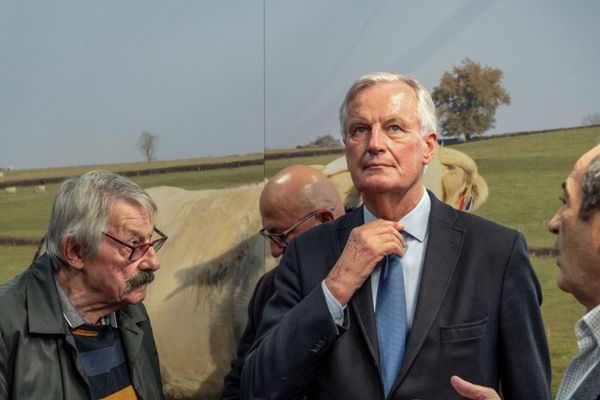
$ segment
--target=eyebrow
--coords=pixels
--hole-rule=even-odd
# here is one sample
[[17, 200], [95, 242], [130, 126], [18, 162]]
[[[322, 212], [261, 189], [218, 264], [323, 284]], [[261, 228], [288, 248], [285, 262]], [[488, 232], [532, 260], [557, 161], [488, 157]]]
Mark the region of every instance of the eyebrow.
[[412, 125], [411, 121], [408, 120], [404, 118], [397, 116], [389, 118], [385, 120], [384, 121], [384, 125], [388, 125], [392, 123], [397, 123], [401, 125], [405, 125], [410, 126]]
[[366, 118], [360, 117], [350, 117], [348, 120], [348, 124], [349, 126], [355, 124], [370, 124], [370, 123]]
[[151, 235], [146, 235], [141, 231], [137, 229], [126, 229], [125, 232], [125, 237], [129, 237], [128, 241], [141, 240], [146, 240], [152, 237], [152, 235], [154, 232], [154, 226], [150, 234]]

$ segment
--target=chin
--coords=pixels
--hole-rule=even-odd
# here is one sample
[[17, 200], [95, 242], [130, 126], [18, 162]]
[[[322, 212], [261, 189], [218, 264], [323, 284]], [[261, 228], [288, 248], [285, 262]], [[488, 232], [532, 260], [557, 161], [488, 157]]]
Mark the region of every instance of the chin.
[[571, 293], [571, 290], [569, 289], [569, 285], [567, 280], [562, 275], [560, 271], [559, 274], [557, 278], [557, 285], [559, 289], [567, 293]]
[[376, 176], [364, 177], [360, 179], [355, 183], [355, 187], [361, 192], [375, 192], [386, 191], [393, 187], [393, 183], [389, 181], [389, 177], [382, 175]]
[[145, 297], [147, 285], [142, 285], [142, 286], [135, 289], [128, 293], [126, 297], [126, 302], [129, 304], [137, 304], [143, 301]]

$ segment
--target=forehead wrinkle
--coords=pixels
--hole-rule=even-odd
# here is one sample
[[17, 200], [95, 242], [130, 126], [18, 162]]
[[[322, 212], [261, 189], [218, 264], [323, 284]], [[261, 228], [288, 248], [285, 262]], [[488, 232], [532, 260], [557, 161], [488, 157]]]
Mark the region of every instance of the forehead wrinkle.
[[[144, 212], [139, 212], [139, 215], [135, 215], [128, 210], [120, 213], [116, 212], [110, 217], [107, 225], [118, 231], [122, 234], [139, 238], [145, 238], [151, 236], [154, 228], [153, 220], [149, 211], [143, 208]], [[146, 225], [148, 225], [147, 230], [150, 232], [146, 233]]]

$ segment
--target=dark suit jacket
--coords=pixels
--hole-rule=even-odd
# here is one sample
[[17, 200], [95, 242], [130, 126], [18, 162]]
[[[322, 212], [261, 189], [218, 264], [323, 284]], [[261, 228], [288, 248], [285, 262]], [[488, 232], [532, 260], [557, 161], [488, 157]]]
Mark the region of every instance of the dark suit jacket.
[[[450, 376], [456, 374], [476, 383], [502, 390], [506, 399], [550, 399], [550, 370], [548, 349], [540, 311], [541, 289], [527, 256], [524, 240], [519, 233], [473, 215], [457, 211], [439, 201], [430, 193], [432, 202], [429, 223], [429, 235], [413, 324], [407, 340], [407, 348], [401, 370], [388, 398], [395, 399], [460, 399], [450, 384]], [[362, 208], [330, 223], [320, 225], [297, 237], [291, 244], [284, 255], [275, 279], [276, 293], [266, 305], [257, 340], [247, 358], [242, 373], [242, 397], [253, 399], [291, 399], [305, 396], [309, 399], [384, 399], [370, 283], [368, 279], [356, 293], [346, 309], [344, 327], [337, 327], [330, 316], [320, 284], [340, 255], [352, 229], [364, 223]]]
[[236, 358], [232, 361], [230, 370], [224, 378], [224, 388], [222, 396], [222, 400], [234, 400], [241, 398], [240, 385], [240, 377], [242, 368], [244, 364], [244, 359], [252, 345], [255, 339], [258, 328], [261, 322], [264, 308], [267, 301], [271, 298], [275, 291], [274, 279], [277, 268], [274, 268], [263, 275], [258, 281], [252, 296], [248, 305], [248, 322], [240, 339], [237, 350]]
[[[54, 267], [49, 256], [45, 254], [35, 260], [29, 268], [16, 278], [0, 286], [0, 399], [25, 400], [52, 399], [90, 399], [90, 390], [83, 365], [77, 352], [75, 341], [64, 318], [57, 289], [52, 271]], [[136, 305], [127, 305], [116, 312], [119, 330], [128, 366], [132, 385], [139, 399], [149, 400], [164, 399], [158, 356], [150, 322], [144, 306], [140, 303]]]

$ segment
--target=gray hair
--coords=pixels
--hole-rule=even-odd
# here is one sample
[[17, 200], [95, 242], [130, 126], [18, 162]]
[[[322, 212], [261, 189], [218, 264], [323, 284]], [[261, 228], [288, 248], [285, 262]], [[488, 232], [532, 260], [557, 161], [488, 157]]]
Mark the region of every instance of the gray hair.
[[582, 197], [581, 206], [579, 212], [579, 218], [585, 221], [589, 220], [593, 213], [600, 209], [600, 155], [598, 155], [591, 160], [583, 175], [581, 184], [582, 188]]
[[61, 250], [61, 245], [66, 236], [71, 235], [76, 244], [80, 246], [86, 256], [92, 256], [96, 254], [111, 210], [116, 202], [122, 201], [144, 207], [154, 219], [157, 208], [153, 200], [143, 189], [133, 182], [119, 175], [105, 171], [91, 171], [79, 177], [70, 178], [63, 182], [55, 198], [50, 219], [46, 241], [47, 252], [57, 267], [66, 266], [68, 264]]
[[360, 91], [380, 83], [390, 83], [401, 82], [410, 86], [414, 91], [418, 101], [418, 105], [417, 110], [420, 128], [421, 137], [430, 132], [437, 132], [437, 121], [436, 117], [435, 106], [427, 89], [416, 80], [398, 73], [375, 72], [363, 76], [356, 80], [348, 91], [340, 109], [339, 117], [342, 137], [345, 141], [347, 134], [348, 107]]

